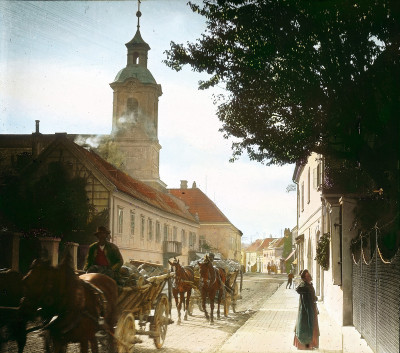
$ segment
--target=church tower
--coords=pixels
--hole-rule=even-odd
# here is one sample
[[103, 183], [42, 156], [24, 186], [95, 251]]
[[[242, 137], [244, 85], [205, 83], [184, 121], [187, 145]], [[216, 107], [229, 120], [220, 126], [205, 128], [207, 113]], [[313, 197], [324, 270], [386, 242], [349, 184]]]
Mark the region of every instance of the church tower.
[[130, 42], [126, 43], [127, 51], [127, 66], [119, 71], [114, 80], [110, 85], [113, 90], [113, 109], [112, 136], [124, 160], [125, 171], [131, 176], [159, 190], [165, 190], [166, 184], [161, 181], [159, 175], [159, 152], [161, 148], [158, 139], [158, 99], [162, 94], [161, 85], [157, 83], [147, 67], [148, 52], [151, 48], [142, 38], [140, 31], [140, 0], [136, 16], [138, 17], [136, 34]]

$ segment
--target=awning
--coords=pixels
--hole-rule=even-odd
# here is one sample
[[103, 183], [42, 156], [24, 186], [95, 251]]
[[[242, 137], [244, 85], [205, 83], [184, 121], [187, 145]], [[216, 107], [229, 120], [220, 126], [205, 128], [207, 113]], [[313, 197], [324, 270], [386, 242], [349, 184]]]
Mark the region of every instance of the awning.
[[296, 250], [293, 250], [289, 255], [284, 261], [288, 261], [288, 259], [290, 259], [294, 254]]
[[291, 263], [295, 265], [297, 264], [297, 258]]

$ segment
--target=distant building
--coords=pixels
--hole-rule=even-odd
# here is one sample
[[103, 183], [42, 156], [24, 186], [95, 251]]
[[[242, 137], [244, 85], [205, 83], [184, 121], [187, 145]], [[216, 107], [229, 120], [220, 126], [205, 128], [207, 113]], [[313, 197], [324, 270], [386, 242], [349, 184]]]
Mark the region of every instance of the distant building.
[[284, 245], [284, 238], [277, 238], [269, 242], [268, 247], [262, 249], [262, 260], [263, 258], [262, 272], [267, 273], [271, 272], [271, 268], [273, 269], [272, 272], [279, 273], [284, 273], [282, 257]]
[[168, 189], [171, 194], [184, 202], [188, 207], [189, 212], [194, 215], [198, 220], [200, 225], [199, 234], [199, 247], [204, 251], [213, 251], [221, 253], [225, 258], [232, 259], [241, 262], [241, 240], [242, 232], [234, 226], [215, 204], [215, 203], [206, 196], [197, 186], [194, 181], [192, 188], [187, 188], [187, 180], [182, 180], [180, 189]]
[[246, 258], [246, 272], [264, 272], [264, 264], [265, 264], [263, 251], [268, 248], [268, 247], [272, 242], [277, 240], [277, 238], [266, 238], [264, 239], [258, 239], [247, 247], [245, 250]]

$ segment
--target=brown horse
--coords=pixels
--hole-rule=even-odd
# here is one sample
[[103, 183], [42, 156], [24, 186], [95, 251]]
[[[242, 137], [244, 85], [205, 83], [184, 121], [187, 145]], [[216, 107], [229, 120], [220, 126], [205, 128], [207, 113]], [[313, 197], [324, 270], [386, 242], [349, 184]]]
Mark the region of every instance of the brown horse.
[[[182, 323], [181, 322], [181, 308], [183, 302], [185, 314], [183, 319], [187, 321], [189, 303], [192, 291], [192, 286], [189, 282], [194, 282], [194, 273], [192, 268], [188, 266], [182, 267], [179, 262], [180, 261], [175, 259], [174, 262], [168, 261], [172, 269], [175, 273], [175, 277], [173, 286], [172, 291], [175, 301], [178, 313], [178, 324]], [[185, 293], [186, 295], [186, 302], [185, 299]], [[179, 294], [179, 300], [177, 299]]]
[[[22, 353], [26, 343], [26, 317], [19, 308], [21, 299], [23, 295], [22, 274], [16, 271], [9, 269], [0, 270], [0, 351], [2, 351], [3, 342], [4, 343], [10, 340], [16, 340], [18, 347], [18, 353]], [[8, 333], [8, 335], [3, 335], [4, 331]], [[3, 327], [8, 329], [3, 331]]]
[[[89, 341], [92, 353], [98, 353], [98, 347], [95, 333], [103, 328], [109, 335], [109, 346], [111, 352], [114, 348], [113, 335], [116, 318], [116, 307], [118, 291], [116, 282], [108, 276], [97, 273], [86, 274], [78, 277], [70, 267], [65, 262], [56, 267], [51, 266], [46, 262], [35, 260], [30, 270], [23, 280], [26, 293], [22, 306], [27, 305], [28, 307], [41, 308], [41, 316], [48, 319], [54, 318], [46, 327], [49, 339], [46, 343], [46, 350], [56, 353], [65, 352], [68, 342], [75, 342], [80, 343], [81, 353], [88, 353]], [[105, 324], [100, 323], [102, 316]]]
[[[218, 291], [218, 301], [217, 318], [220, 318], [220, 306], [221, 300], [225, 292], [225, 287], [226, 275], [225, 270], [221, 268], [217, 268], [213, 266], [211, 261], [206, 254], [203, 261], [199, 262], [200, 272], [200, 276], [199, 285], [201, 294], [202, 302], [202, 307], [206, 317], [212, 325], [214, 321], [213, 318], [214, 302], [217, 291]], [[207, 296], [210, 302], [210, 318], [206, 309], [206, 304]]]

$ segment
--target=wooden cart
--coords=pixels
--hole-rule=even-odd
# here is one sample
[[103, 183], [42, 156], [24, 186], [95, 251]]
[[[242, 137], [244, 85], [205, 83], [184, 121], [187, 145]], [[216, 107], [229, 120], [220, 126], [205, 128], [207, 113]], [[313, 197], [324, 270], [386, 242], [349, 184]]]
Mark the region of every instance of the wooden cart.
[[[136, 335], [146, 335], [153, 339], [156, 347], [161, 348], [166, 338], [167, 328], [168, 324], [172, 323], [171, 316], [171, 278], [174, 274], [169, 272], [161, 275], [150, 277], [145, 281], [140, 279], [135, 287], [121, 287], [118, 299], [119, 318], [115, 332], [115, 337], [118, 353], [129, 353], [133, 352], [134, 344], [142, 342]], [[164, 288], [168, 282], [168, 288]]]

